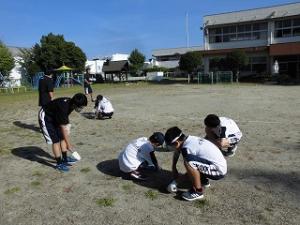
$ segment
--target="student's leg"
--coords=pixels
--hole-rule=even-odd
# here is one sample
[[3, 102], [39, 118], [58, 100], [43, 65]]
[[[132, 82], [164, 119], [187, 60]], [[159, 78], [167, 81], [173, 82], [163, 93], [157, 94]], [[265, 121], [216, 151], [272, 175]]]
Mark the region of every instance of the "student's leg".
[[193, 186], [195, 189], [196, 190], [201, 190], [201, 181], [200, 176], [201, 176], [199, 171], [198, 170], [191, 167], [187, 161], [184, 161], [184, 165], [189, 176], [192, 182]]
[[62, 159], [64, 163], [68, 166], [70, 166], [78, 161], [77, 159], [76, 161], [76, 159], [72, 157], [68, 157], [67, 154], [68, 151], [67, 146], [65, 140], [61, 140], [60, 143], [62, 155]]
[[66, 142], [63, 140], [61, 140], [60, 143], [61, 150], [64, 163], [65, 162], [67, 162], [67, 150], [68, 152]]
[[57, 164], [63, 163], [62, 162], [61, 156], [62, 158], [61, 153], [60, 143], [59, 142], [57, 143], [52, 144], [52, 150], [55, 158], [57, 162]]

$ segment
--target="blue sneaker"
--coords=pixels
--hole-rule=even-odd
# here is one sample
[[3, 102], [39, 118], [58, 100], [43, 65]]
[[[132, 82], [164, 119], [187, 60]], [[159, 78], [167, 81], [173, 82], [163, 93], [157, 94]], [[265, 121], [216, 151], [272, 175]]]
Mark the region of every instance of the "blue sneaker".
[[68, 172], [69, 170], [69, 168], [63, 163], [59, 163], [61, 164], [58, 164], [54, 167], [61, 172]]
[[77, 162], [79, 160], [74, 159], [76, 158], [70, 157], [68, 156], [66, 160], [63, 160], [63, 163], [67, 166], [71, 166]]
[[182, 198], [188, 201], [192, 201], [202, 199], [204, 198], [203, 192], [202, 191], [200, 192], [193, 189], [195, 188], [191, 188], [189, 191], [182, 193]]

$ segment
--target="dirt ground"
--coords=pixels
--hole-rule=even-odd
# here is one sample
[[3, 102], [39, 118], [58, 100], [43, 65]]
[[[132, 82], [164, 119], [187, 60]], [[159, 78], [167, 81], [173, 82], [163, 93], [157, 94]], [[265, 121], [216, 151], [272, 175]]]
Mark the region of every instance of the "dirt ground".
[[[113, 86], [104, 89], [101, 85], [94, 87], [95, 94], [102, 94], [110, 98], [115, 109], [115, 116], [110, 120], [94, 120], [89, 118], [93, 108], [91, 102], [81, 115], [73, 111], [70, 118], [72, 125], [72, 141], [82, 158], [68, 173], [61, 173], [53, 168], [54, 163], [50, 146], [47, 146], [39, 131], [37, 120], [37, 94], [33, 93], [24, 98], [7, 101], [7, 96], [0, 96], [0, 225], [79, 224], [91, 225], [96, 224], [173, 224], [250, 224], [300, 224], [300, 86], [226, 85], [185, 85], [179, 84], [161, 85], [129, 84]], [[205, 191], [205, 201], [185, 202], [174, 194], [166, 194], [165, 187], [171, 179], [170, 171], [172, 156], [171, 152], [157, 152], [156, 155], [163, 170], [156, 174], [147, 182], [138, 182], [121, 179], [116, 159], [121, 149], [132, 139], [143, 136], [149, 137], [155, 130], [165, 132], [167, 128], [177, 125], [187, 134], [204, 136], [203, 118], [210, 113], [227, 116], [236, 120], [244, 135], [235, 156], [228, 159], [228, 173], [224, 180], [211, 181], [211, 187]], [[180, 171], [185, 172], [180, 158], [178, 165]]]

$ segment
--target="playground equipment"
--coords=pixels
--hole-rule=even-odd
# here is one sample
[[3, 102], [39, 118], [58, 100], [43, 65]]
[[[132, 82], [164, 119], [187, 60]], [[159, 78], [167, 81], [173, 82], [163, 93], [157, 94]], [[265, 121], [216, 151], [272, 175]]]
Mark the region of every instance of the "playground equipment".
[[83, 75], [73, 75], [72, 71], [73, 69], [64, 65], [60, 67], [54, 70], [61, 73], [59, 74], [61, 75], [57, 76], [55, 83], [55, 87], [57, 88], [63, 85], [69, 87], [73, 85], [73, 84], [77, 84], [82, 85], [83, 83]]
[[83, 83], [83, 75], [81, 74], [76, 75], [72, 75], [64, 73], [57, 76], [55, 83], [55, 88], [62, 87], [60, 86], [65, 86], [69, 87], [73, 85], [73, 84], [77, 84], [82, 85]]
[[39, 72], [37, 73], [33, 76], [31, 80], [31, 84], [33, 88], [34, 89], [38, 89], [39, 85], [39, 80], [44, 76], [44, 72]]
[[233, 75], [232, 71], [216, 71], [218, 72], [213, 72], [207, 73], [199, 72], [197, 77], [198, 79], [198, 84], [201, 83], [217, 84], [218, 83], [233, 83]]

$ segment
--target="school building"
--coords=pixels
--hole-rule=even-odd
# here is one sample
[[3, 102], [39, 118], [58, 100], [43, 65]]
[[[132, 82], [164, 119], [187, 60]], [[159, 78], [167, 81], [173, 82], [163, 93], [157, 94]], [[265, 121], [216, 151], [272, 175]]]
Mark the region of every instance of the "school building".
[[[279, 74], [287, 74], [293, 78], [300, 79], [300, 2], [293, 3], [253, 9], [230, 12], [204, 16], [202, 26], [204, 43], [202, 47], [185, 48], [180, 50], [183, 52], [190, 51], [199, 51], [203, 54], [204, 72], [210, 72], [210, 61], [216, 57], [220, 58], [224, 57], [229, 53], [235, 50], [241, 50], [245, 52], [249, 58], [249, 63], [247, 67], [243, 69], [242, 73], [247, 74], [272, 74], [275, 61], [279, 63]], [[178, 66], [179, 54], [178, 49], [159, 49], [153, 51], [153, 56], [157, 59], [159, 65], [171, 65], [170, 60], [174, 66], [177, 59]]]

